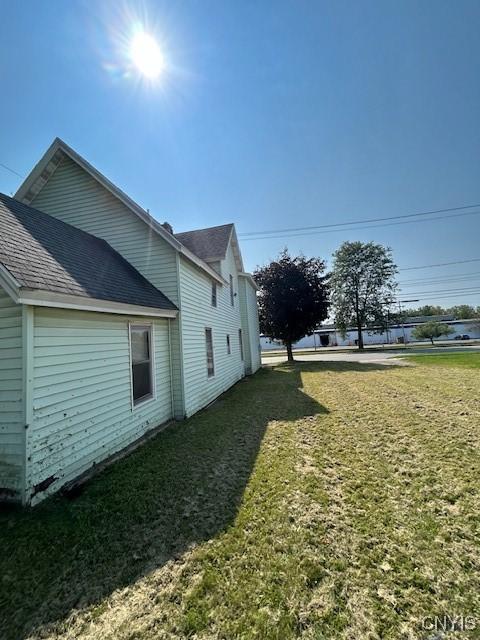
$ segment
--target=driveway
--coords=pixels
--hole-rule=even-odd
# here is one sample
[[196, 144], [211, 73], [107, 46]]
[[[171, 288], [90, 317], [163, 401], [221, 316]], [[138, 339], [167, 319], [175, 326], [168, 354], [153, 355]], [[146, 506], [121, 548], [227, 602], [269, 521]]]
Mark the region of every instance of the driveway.
[[[303, 352], [296, 357], [294, 351], [294, 358], [300, 361], [323, 361], [373, 363], [389, 365], [405, 365], [408, 364], [397, 356], [427, 354], [432, 355], [438, 353], [480, 352], [480, 345], [475, 345], [469, 346], [465, 345], [457, 346], [451, 346], [402, 348], [397, 349], [373, 350], [341, 352], [329, 351], [322, 352], [320, 351], [308, 353]], [[273, 356], [268, 356], [262, 353], [262, 364], [266, 365], [280, 363], [287, 360], [286, 354], [281, 354]]]

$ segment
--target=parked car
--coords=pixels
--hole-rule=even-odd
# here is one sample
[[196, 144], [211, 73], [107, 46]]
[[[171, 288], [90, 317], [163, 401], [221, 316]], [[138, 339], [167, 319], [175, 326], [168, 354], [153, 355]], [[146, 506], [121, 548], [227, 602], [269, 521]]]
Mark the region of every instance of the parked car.
[[470, 338], [471, 337], [467, 334], [462, 334], [454, 337], [455, 340], [469, 340]]

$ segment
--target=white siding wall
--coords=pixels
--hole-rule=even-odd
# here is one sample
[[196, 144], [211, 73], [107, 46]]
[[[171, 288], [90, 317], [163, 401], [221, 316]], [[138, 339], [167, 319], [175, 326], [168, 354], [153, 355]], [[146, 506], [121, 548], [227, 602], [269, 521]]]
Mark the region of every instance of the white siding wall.
[[[239, 295], [234, 296], [234, 307], [230, 301], [230, 287], [217, 285], [217, 308], [211, 306], [211, 279], [194, 266], [182, 258], [180, 262], [181, 303], [182, 312], [181, 316], [185, 385], [185, 398], [186, 414], [190, 415], [202, 408], [231, 386], [244, 375], [244, 363], [241, 359], [238, 332], [241, 327]], [[226, 258], [221, 265], [221, 273], [228, 283], [230, 273], [233, 277], [234, 292], [238, 294], [238, 283], [237, 272], [232, 252], [229, 248]], [[207, 370], [205, 332], [206, 327], [212, 328], [215, 370], [215, 376], [208, 379]], [[227, 354], [226, 334], [230, 334], [231, 355]]]
[[245, 371], [248, 375], [252, 373], [252, 356], [250, 347], [249, 330], [248, 318], [247, 299], [247, 289], [246, 278], [240, 277], [238, 282], [239, 284], [239, 290], [240, 312], [243, 335], [245, 364]]
[[[33, 206], [74, 226], [105, 240], [173, 302], [178, 305], [179, 301], [177, 263], [178, 257], [175, 250], [93, 178], [69, 158], [65, 156], [50, 179], [32, 202]], [[175, 320], [171, 324], [175, 405], [177, 417], [183, 417], [183, 400], [182, 395], [179, 321]]]
[[261, 365], [260, 350], [259, 324], [258, 309], [255, 289], [246, 277], [240, 277], [239, 280], [242, 327], [245, 335], [245, 354], [246, 372], [252, 374], [256, 372]]
[[0, 498], [7, 498], [21, 499], [23, 485], [24, 453], [24, 441], [25, 435], [23, 402], [22, 327], [22, 307], [15, 304], [4, 291], [0, 288]]
[[31, 499], [35, 503], [105, 458], [125, 447], [172, 416], [168, 330], [168, 320], [154, 320], [156, 398], [132, 409], [128, 320], [145, 323], [146, 318], [129, 318], [125, 316], [54, 309], [36, 308], [34, 322], [34, 359], [33, 426], [29, 435], [29, 459], [27, 481], [31, 494], [35, 493], [34, 487], [54, 476], [55, 481]]
[[256, 293], [254, 288], [247, 279], [246, 282], [246, 301], [248, 328], [248, 334], [249, 346], [251, 357], [251, 373], [255, 373], [261, 365], [259, 321]]

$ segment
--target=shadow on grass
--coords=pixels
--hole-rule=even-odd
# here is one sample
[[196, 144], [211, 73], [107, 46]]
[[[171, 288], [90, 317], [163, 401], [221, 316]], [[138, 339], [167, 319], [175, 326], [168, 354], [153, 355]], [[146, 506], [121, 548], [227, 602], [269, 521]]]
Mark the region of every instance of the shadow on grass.
[[299, 372], [323, 372], [328, 371], [341, 373], [356, 372], [366, 372], [394, 370], [403, 366], [398, 364], [387, 364], [367, 362], [345, 361], [334, 360], [330, 361], [323, 360], [318, 361], [295, 359], [294, 363], [289, 363], [285, 362], [280, 364], [265, 364], [264, 367], [276, 370], [280, 368], [295, 370]]
[[213, 405], [185, 422], [173, 425], [123, 460], [113, 465], [89, 483], [82, 494], [73, 500], [55, 496], [32, 510], [21, 510], [0, 515], [0, 635], [2, 640], [21, 639], [31, 634], [41, 635], [43, 626], [53, 623], [61, 624], [72, 610], [98, 604], [113, 591], [128, 585], [172, 559], [178, 559], [186, 549], [219, 534], [233, 522], [255, 462], [268, 422], [273, 419], [291, 421], [328, 411], [301, 390], [301, 371], [318, 369], [318, 362], [260, 371], [255, 377], [240, 382]]

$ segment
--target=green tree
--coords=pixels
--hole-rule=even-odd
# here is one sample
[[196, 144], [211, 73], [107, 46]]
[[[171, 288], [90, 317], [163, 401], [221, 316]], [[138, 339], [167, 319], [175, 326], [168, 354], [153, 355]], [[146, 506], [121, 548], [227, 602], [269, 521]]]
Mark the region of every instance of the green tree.
[[413, 337], [417, 340], [425, 340], [430, 339], [432, 344], [434, 344], [434, 339], [443, 336], [447, 336], [455, 332], [448, 324], [432, 321], [417, 326], [412, 332]]
[[430, 316], [443, 315], [447, 315], [447, 310], [440, 306], [436, 305], [424, 305], [416, 309], [405, 309], [405, 317]]
[[388, 306], [393, 300], [396, 289], [395, 275], [398, 270], [392, 258], [391, 249], [376, 243], [344, 242], [334, 254], [333, 268], [331, 278], [331, 299], [334, 311], [336, 327], [344, 338], [349, 326], [355, 326], [358, 334], [358, 349], [364, 349], [363, 332], [365, 327], [385, 326], [385, 317]]
[[303, 337], [312, 333], [322, 321], [326, 319], [328, 312], [328, 279], [325, 273], [325, 262], [317, 258], [308, 259], [303, 256], [291, 257], [285, 249], [275, 261], [255, 271], [254, 277], [260, 288], [258, 298], [260, 329], [263, 334], [272, 339], [281, 340], [286, 347], [289, 361], [293, 361], [292, 344]]
[[472, 319], [478, 317], [477, 312], [473, 306], [465, 304], [457, 305], [452, 307], [447, 310], [447, 313], [455, 316], [456, 319]]

